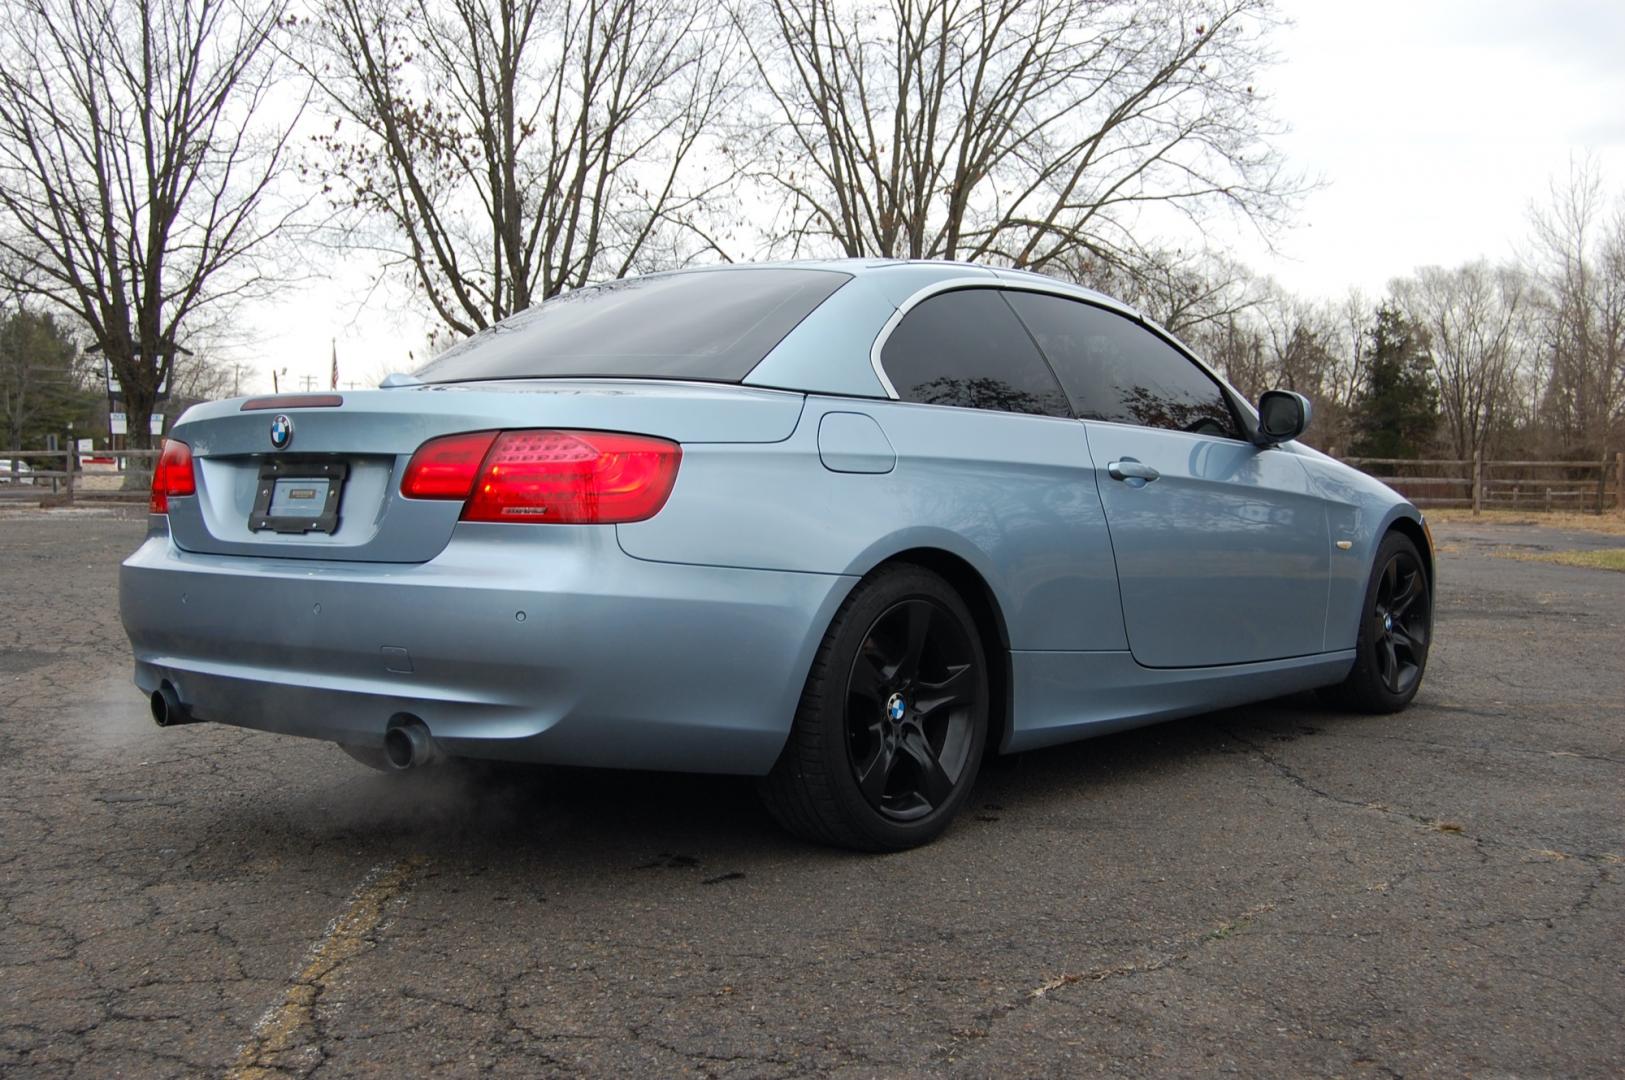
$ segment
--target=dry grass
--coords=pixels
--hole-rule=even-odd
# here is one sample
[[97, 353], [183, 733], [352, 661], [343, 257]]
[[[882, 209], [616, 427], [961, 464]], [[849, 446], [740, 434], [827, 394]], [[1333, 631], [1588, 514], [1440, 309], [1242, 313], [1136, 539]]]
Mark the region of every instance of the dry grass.
[[1563, 565], [1625, 572], [1625, 548], [1545, 552], [1513, 551], [1494, 551], [1495, 556], [1525, 561], [1554, 563]]
[[1440, 508], [1423, 511], [1430, 524], [1451, 523], [1535, 525], [1559, 529], [1581, 530], [1613, 535], [1625, 535], [1625, 514], [1607, 513], [1601, 515], [1562, 511], [1545, 512], [1504, 510], [1486, 510], [1476, 518], [1468, 508]]

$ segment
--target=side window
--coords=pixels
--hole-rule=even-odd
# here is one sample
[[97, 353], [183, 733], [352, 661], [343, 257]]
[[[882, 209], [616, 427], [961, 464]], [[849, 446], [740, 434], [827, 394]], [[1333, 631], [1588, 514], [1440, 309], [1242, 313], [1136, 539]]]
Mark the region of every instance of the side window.
[[1064, 393], [1054, 375], [998, 290], [990, 289], [966, 289], [931, 296], [907, 312], [882, 348], [881, 363], [903, 401], [1053, 416], [1070, 416]]
[[1121, 422], [1239, 439], [1234, 415], [1217, 382], [1176, 348], [1129, 318], [1086, 303], [1049, 295], [1012, 291], [1007, 298], [1040, 345], [1058, 375], [1079, 418]]

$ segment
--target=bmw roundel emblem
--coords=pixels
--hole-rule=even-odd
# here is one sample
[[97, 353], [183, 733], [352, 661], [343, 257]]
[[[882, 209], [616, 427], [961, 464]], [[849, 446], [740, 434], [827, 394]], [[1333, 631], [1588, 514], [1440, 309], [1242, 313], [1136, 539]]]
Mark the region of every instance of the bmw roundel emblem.
[[292, 441], [294, 428], [291, 418], [284, 414], [279, 414], [273, 419], [270, 429], [270, 440], [273, 448], [280, 450], [288, 447]]
[[886, 715], [894, 722], [900, 722], [906, 714], [907, 710], [906, 702], [902, 695], [893, 693], [886, 704]]

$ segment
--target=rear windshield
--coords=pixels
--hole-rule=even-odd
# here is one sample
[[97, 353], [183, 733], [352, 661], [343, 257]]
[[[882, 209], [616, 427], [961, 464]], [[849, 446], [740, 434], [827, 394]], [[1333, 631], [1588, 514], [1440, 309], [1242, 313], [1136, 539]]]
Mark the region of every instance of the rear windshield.
[[643, 377], [739, 382], [803, 319], [851, 277], [838, 271], [772, 267], [689, 272], [625, 279], [563, 293], [517, 314], [444, 351], [415, 375], [430, 383], [517, 378], [576, 376]]

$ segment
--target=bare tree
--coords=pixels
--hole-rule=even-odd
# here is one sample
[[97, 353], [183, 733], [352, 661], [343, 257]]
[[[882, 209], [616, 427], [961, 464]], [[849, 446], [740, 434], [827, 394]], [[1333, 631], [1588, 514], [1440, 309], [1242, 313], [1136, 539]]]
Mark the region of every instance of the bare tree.
[[207, 401], [234, 396], [240, 389], [240, 371], [236, 366], [222, 361], [207, 344], [191, 352], [177, 356], [171, 381], [171, 396], [176, 405]]
[[1104, 260], [1080, 251], [1051, 263], [1051, 270], [1122, 300], [1177, 337], [1198, 339], [1208, 330], [1252, 309], [1261, 300], [1261, 283], [1248, 268], [1224, 256], [1209, 252], [1188, 252], [1177, 249], [1149, 249], [1130, 260]]
[[1105, 261], [1129, 261], [1149, 221], [1184, 217], [1201, 224], [1208, 212], [1223, 206], [1266, 226], [1277, 217], [1292, 189], [1267, 141], [1275, 130], [1254, 87], [1254, 71], [1267, 60], [1263, 36], [1272, 18], [1271, 0], [745, 0], [740, 18], [764, 93], [776, 152], [760, 178], [781, 208], [773, 238], [792, 252], [831, 246], [847, 255], [993, 260], [1042, 269], [1082, 252]]
[[1374, 327], [1379, 306], [1357, 287], [1351, 287], [1333, 307], [1331, 315], [1333, 322], [1335, 365], [1332, 375], [1334, 397], [1349, 416], [1352, 425], [1354, 410], [1369, 388], [1371, 375]]
[[263, 283], [260, 255], [287, 215], [272, 207], [274, 181], [283, 168], [286, 139], [298, 107], [279, 109], [279, 126], [264, 123], [276, 76], [269, 40], [284, 13], [281, 0], [248, 9], [231, 0], [0, 0], [9, 28], [0, 55], [0, 250], [12, 257], [37, 291], [82, 319], [123, 385], [133, 445], [145, 445], [156, 391], [169, 375], [176, 348], [199, 312], [227, 303]]
[[558, 292], [600, 278], [678, 264], [698, 250], [717, 249], [705, 226], [709, 205], [733, 178], [722, 115], [735, 90], [736, 63], [730, 22], [705, 0], [321, 0], [308, 31], [309, 63], [336, 121], [314, 168], [334, 199], [360, 215], [362, 239], [406, 267], [445, 325], [458, 334], [471, 333]]
[[1505, 436], [1518, 408], [1520, 393], [1531, 363], [1532, 342], [1528, 333], [1531, 299], [1527, 277], [1512, 267], [1494, 267], [1482, 260], [1453, 269], [1422, 267], [1413, 278], [1395, 281], [1391, 290], [1413, 323], [1426, 332], [1439, 391], [1439, 403], [1456, 458], [1469, 459], [1476, 451], [1488, 456], [1500, 438]]
[[1335, 323], [1327, 307], [1283, 290], [1272, 281], [1267, 295], [1257, 308], [1256, 322], [1264, 344], [1267, 368], [1274, 384], [1316, 399], [1321, 398], [1333, 377], [1335, 360], [1332, 349]]
[[1266, 389], [1291, 389], [1312, 399], [1316, 418], [1307, 438], [1318, 446], [1347, 447], [1361, 353], [1360, 333], [1350, 338], [1340, 310], [1332, 305], [1299, 297], [1267, 279], [1254, 283], [1251, 303], [1219, 327], [1201, 332], [1199, 349], [1213, 339], [1211, 351], [1215, 364], [1223, 367], [1231, 381], [1252, 399]]
[[1245, 311], [1227, 315], [1222, 321], [1204, 327], [1199, 334], [1186, 340], [1206, 362], [1221, 374], [1247, 399], [1254, 400], [1264, 391], [1272, 388], [1275, 381], [1262, 335], [1258, 331], [1254, 321]]
[[1565, 182], [1554, 183], [1549, 206], [1533, 215], [1536, 273], [1542, 287], [1540, 302], [1544, 385], [1538, 412], [1566, 450], [1594, 458], [1620, 446], [1625, 429], [1625, 199], [1608, 214], [1599, 171], [1588, 162], [1573, 168]]

